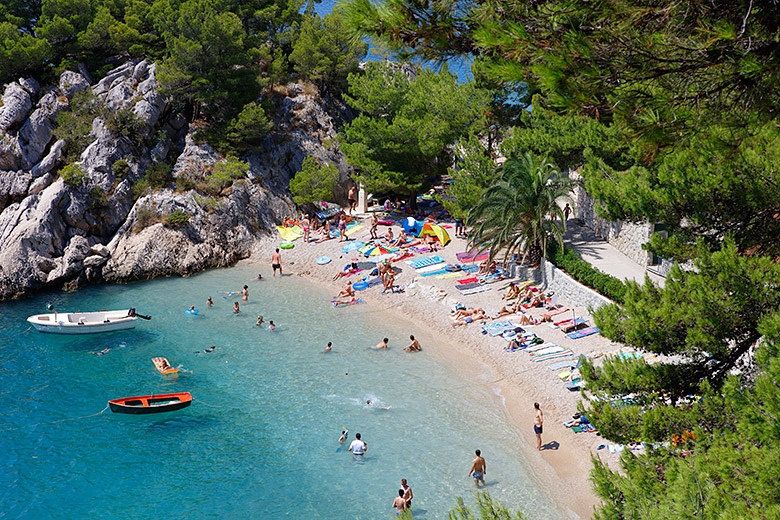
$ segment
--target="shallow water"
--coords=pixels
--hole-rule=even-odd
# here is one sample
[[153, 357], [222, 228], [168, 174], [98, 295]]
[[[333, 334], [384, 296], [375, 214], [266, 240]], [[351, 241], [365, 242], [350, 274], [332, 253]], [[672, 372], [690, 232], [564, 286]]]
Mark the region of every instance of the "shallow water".
[[[496, 396], [479, 381], [466, 381], [450, 365], [427, 350], [415, 355], [402, 352], [405, 338], [423, 325], [391, 321], [367, 305], [333, 309], [326, 290], [294, 275], [254, 282], [254, 266], [209, 271], [186, 279], [174, 278], [121, 286], [97, 286], [74, 293], [51, 293], [0, 305], [0, 461], [0, 509], [10, 518], [156, 518], [163, 514], [181, 518], [337, 518], [360, 519], [393, 517], [391, 505], [403, 476], [415, 490], [414, 518], [443, 519], [459, 495], [472, 503], [474, 483], [466, 476], [475, 448], [481, 448], [488, 462], [487, 489], [497, 498], [537, 519], [562, 517], [531, 477], [517, 445], [520, 439], [506, 420]], [[154, 318], [129, 331], [83, 336], [46, 335], [27, 328], [26, 315], [43, 312], [48, 301], [61, 311], [134, 307]], [[100, 412], [111, 398], [189, 390], [196, 401], [190, 407], [176, 412], [138, 416]], [[364, 460], [356, 461], [337, 441], [342, 427], [361, 433], [369, 448]], [[237, 316], [231, 310], [234, 299], [223, 298], [219, 290], [238, 290], [246, 282], [251, 295]], [[162, 355], [186, 371], [173, 378], [159, 375], [149, 358]], [[279, 325], [275, 332], [254, 325], [258, 312]], [[389, 351], [368, 350], [386, 334], [390, 339]], [[201, 310], [197, 317], [183, 312], [192, 303]], [[392, 409], [373, 409], [364, 404], [369, 399]], [[214, 297], [214, 308], [204, 308], [207, 295]], [[328, 340], [334, 343], [333, 352], [321, 352]], [[201, 352], [212, 343], [219, 347], [211, 353]], [[104, 356], [90, 354], [109, 348]]]

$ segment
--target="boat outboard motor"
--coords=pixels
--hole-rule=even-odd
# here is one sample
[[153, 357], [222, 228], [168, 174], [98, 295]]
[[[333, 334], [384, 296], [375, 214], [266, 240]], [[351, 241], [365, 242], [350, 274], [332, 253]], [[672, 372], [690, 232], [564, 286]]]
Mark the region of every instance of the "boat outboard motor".
[[135, 308], [131, 307], [128, 312], [128, 316], [132, 317], [136, 317], [147, 320], [151, 320], [151, 316], [144, 315], [136, 313]]

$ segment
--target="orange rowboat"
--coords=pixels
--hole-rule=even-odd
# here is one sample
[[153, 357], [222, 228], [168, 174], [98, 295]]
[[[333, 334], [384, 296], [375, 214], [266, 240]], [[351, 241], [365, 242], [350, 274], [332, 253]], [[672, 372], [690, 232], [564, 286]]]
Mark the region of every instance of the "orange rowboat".
[[192, 395], [188, 392], [154, 395], [130, 397], [112, 400], [108, 401], [111, 411], [117, 413], [144, 414], [164, 412], [177, 410], [189, 406], [192, 401]]
[[164, 375], [173, 374], [177, 373], [179, 370], [171, 366], [166, 358], [160, 357], [152, 358], [152, 361], [159, 372]]

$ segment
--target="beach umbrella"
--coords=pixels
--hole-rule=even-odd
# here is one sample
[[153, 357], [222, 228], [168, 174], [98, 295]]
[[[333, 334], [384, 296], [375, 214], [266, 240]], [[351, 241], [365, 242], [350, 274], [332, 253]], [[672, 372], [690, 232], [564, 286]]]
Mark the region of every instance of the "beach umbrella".
[[449, 235], [445, 229], [438, 225], [434, 224], [430, 224], [426, 223], [423, 226], [419, 236], [431, 235], [437, 238], [442, 246], [444, 246], [449, 243], [450, 239]]
[[365, 243], [361, 241], [352, 241], [348, 243], [342, 248], [342, 253], [348, 253], [352, 251], [357, 250], [365, 246]]
[[394, 252], [381, 244], [373, 244], [368, 247], [361, 250], [365, 256], [369, 257], [372, 256], [384, 255], [389, 254]]

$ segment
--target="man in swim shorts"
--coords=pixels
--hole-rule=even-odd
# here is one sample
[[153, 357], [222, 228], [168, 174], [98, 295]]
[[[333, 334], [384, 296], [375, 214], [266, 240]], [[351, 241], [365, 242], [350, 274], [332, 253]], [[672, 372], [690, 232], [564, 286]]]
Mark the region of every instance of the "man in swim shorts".
[[275, 277], [276, 272], [278, 268], [281, 277], [282, 275], [281, 257], [279, 248], [277, 248], [272, 256], [272, 264], [273, 272], [272, 276]]
[[476, 457], [473, 461], [468, 475], [473, 477], [476, 486], [479, 487], [480, 480], [484, 486], [484, 476], [486, 473], [486, 464], [485, 459], [481, 457], [481, 453], [479, 449], [475, 450]]
[[382, 338], [384, 339], [375, 346], [370, 348], [377, 350], [375, 349], [387, 349], [388, 347], [388, 343], [389, 339], [387, 338]]
[[406, 503], [406, 508], [411, 510], [411, 502], [413, 498], [413, 494], [410, 486], [407, 484], [407, 480], [405, 478], [401, 480], [401, 487], [404, 491], [404, 495], [403, 497]]
[[350, 217], [352, 215], [352, 211], [356, 209], [357, 204], [356, 187], [352, 186], [349, 191], [348, 194], [349, 209], [348, 209]]
[[537, 401], [534, 404], [535, 413], [534, 424], [534, 432], [537, 438], [537, 450], [541, 450], [542, 443], [541, 438], [543, 431], [543, 414]]
[[355, 438], [354, 442], [353, 440], [349, 447], [349, 451], [354, 455], [362, 456], [367, 450], [367, 443], [361, 440], [361, 434], [356, 432]]

